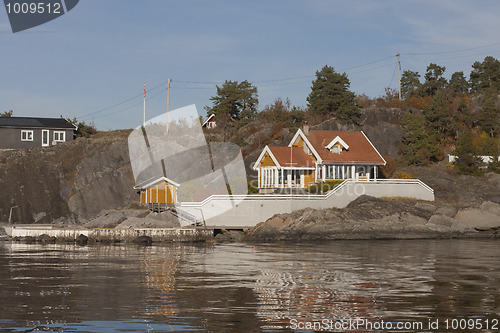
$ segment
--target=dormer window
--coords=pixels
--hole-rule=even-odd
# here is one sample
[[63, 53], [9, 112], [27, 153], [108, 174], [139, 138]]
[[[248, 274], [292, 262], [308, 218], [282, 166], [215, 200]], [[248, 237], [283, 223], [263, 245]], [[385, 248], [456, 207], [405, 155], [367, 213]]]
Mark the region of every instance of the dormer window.
[[332, 153], [336, 154], [340, 154], [343, 149], [347, 150], [350, 148], [349, 147], [346, 142], [345, 142], [338, 136], [334, 138], [325, 148], [329, 149]]

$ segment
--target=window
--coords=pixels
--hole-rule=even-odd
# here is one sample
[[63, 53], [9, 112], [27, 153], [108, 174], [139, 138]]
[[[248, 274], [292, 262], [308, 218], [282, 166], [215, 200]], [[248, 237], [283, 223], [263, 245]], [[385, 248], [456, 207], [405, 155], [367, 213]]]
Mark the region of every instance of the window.
[[340, 154], [341, 153], [341, 149], [340, 145], [334, 145], [332, 148], [332, 153], [336, 154]]
[[57, 142], [65, 142], [65, 132], [63, 131], [55, 131], [54, 134], [54, 141]]
[[33, 141], [33, 131], [31, 130], [21, 130], [21, 141]]

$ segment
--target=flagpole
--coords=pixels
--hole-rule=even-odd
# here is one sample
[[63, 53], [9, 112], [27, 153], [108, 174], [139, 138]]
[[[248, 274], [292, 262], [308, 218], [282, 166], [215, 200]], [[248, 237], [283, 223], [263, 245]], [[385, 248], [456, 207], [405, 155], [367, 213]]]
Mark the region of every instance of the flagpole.
[[144, 84], [144, 95], [143, 112], [143, 125], [145, 128], [146, 116], [146, 102], [145, 104], [146, 93], [145, 82]]
[[167, 105], [166, 122], [166, 129], [168, 133], [169, 123], [169, 114], [170, 96], [170, 86], [171, 80], [169, 77], [167, 83]]

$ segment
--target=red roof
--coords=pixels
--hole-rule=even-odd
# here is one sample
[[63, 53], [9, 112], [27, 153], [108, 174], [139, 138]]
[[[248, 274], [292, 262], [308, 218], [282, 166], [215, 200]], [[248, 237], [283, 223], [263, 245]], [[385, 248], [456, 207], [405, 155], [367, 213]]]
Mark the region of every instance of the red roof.
[[[333, 131], [311, 130], [306, 137], [324, 162], [349, 163], [385, 164], [385, 162], [378, 152], [362, 132], [340, 131]], [[335, 154], [325, 147], [338, 136], [349, 146], [348, 150], [342, 150], [340, 154]]]
[[309, 155], [305, 153], [302, 147], [294, 147], [272, 146], [268, 146], [274, 156], [282, 168], [283, 167], [309, 167], [313, 168], [315, 167], [314, 163], [312, 159]]

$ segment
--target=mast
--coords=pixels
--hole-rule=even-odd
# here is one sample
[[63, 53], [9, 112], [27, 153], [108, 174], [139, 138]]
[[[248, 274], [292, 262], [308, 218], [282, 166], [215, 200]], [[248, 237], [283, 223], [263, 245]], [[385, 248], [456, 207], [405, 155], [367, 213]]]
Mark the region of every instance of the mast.
[[146, 116], [146, 102], [145, 104], [146, 93], [145, 82], [144, 84], [144, 94], [143, 111], [143, 125], [145, 128]]
[[398, 60], [398, 66], [399, 82], [399, 100], [402, 100], [401, 89], [401, 68], [400, 57], [400, 53], [397, 54]]
[[167, 105], [166, 122], [166, 127], [168, 133], [169, 121], [169, 113], [170, 95], [170, 90], [171, 78], [168, 78], [167, 83]]

